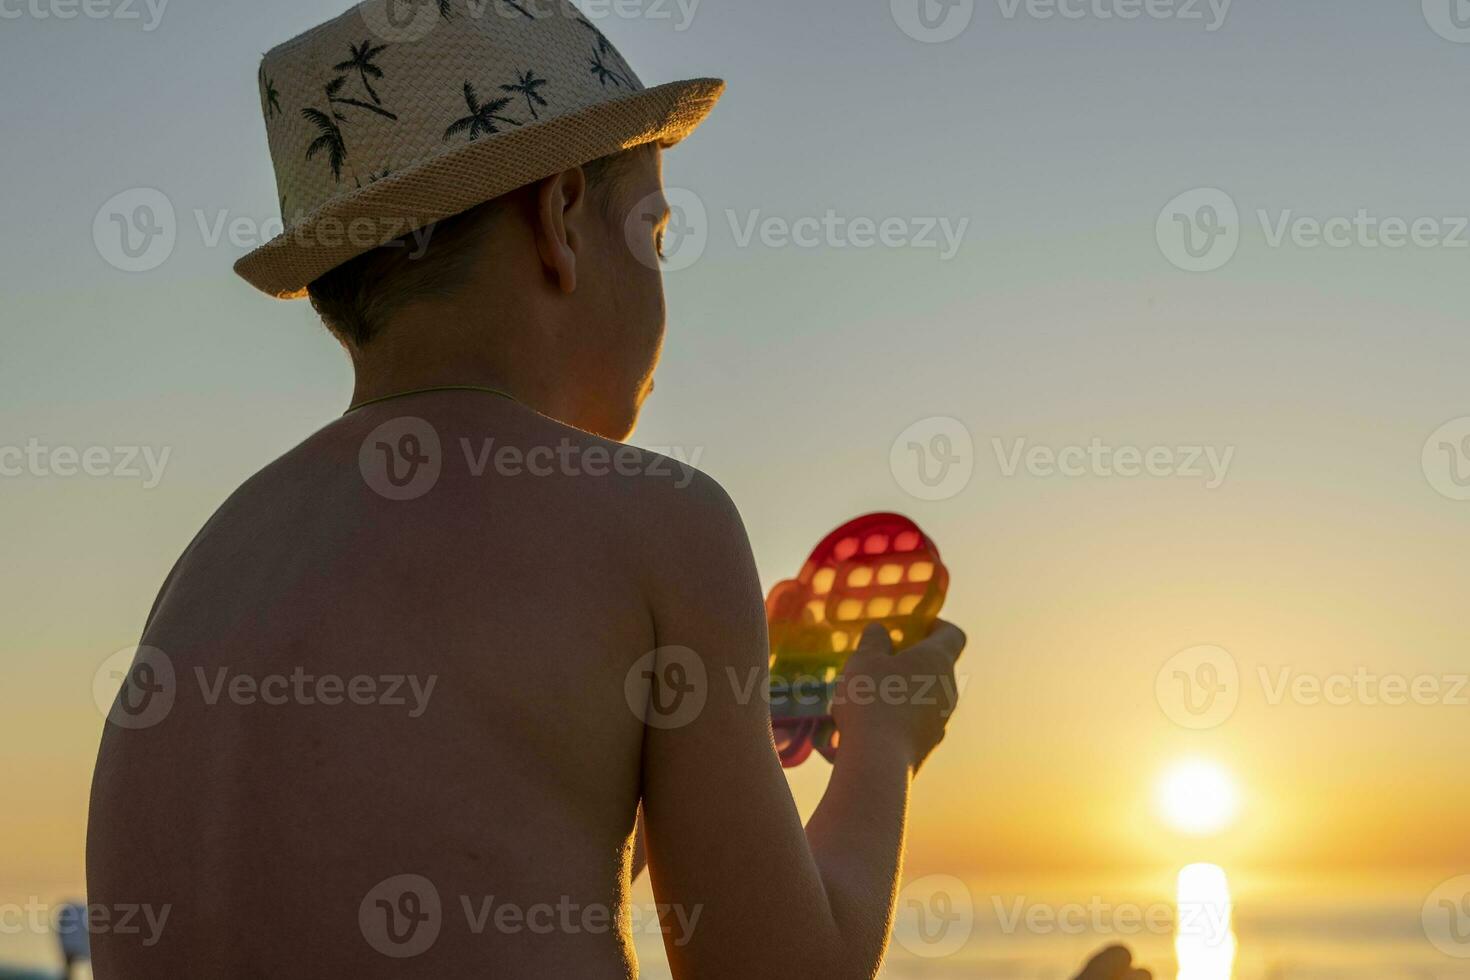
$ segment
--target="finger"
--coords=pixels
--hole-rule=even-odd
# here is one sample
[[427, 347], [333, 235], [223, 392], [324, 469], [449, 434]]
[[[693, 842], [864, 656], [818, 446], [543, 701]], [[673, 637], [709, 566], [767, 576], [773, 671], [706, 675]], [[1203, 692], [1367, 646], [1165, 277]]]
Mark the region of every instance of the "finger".
[[937, 619], [928, 637], [922, 642], [925, 647], [942, 653], [952, 662], [957, 660], [967, 645], [967, 636], [960, 628], [949, 622]]
[[1132, 961], [1131, 951], [1121, 946], [1112, 946], [1097, 954], [1088, 964], [1076, 980], [1118, 980], [1130, 966]]
[[858, 653], [889, 655], [893, 654], [893, 646], [891, 637], [886, 628], [880, 623], [875, 622], [868, 625], [863, 631], [856, 649]]

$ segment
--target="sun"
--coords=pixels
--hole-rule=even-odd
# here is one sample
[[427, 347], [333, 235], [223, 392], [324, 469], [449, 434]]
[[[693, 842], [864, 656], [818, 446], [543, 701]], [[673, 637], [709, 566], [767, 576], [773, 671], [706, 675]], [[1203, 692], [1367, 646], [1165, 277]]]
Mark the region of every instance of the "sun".
[[1235, 780], [1225, 768], [1212, 761], [1204, 759], [1188, 759], [1175, 763], [1162, 774], [1156, 787], [1156, 804], [1163, 821], [1176, 831], [1195, 836], [1204, 836], [1220, 833], [1234, 824], [1240, 805], [1239, 792]]

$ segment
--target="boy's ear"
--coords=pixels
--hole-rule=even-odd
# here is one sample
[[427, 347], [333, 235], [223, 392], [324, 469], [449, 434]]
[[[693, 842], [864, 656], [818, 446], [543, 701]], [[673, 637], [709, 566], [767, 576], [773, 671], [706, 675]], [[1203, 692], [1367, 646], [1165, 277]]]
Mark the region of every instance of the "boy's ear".
[[577, 254], [582, 244], [579, 230], [581, 217], [587, 212], [588, 183], [585, 173], [580, 166], [544, 179], [537, 188], [536, 211], [536, 235], [538, 251], [547, 275], [563, 294], [572, 294], [577, 284]]

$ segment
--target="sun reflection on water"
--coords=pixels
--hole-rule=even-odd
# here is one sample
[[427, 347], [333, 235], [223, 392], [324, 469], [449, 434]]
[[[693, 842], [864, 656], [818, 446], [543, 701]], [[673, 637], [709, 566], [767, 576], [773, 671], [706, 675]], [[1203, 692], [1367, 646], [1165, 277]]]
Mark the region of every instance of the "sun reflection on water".
[[1193, 864], [1182, 869], [1178, 877], [1176, 906], [1177, 912], [1175, 946], [1178, 965], [1177, 980], [1231, 980], [1236, 954], [1236, 941], [1232, 927], [1232, 903], [1227, 876], [1221, 867], [1210, 864]]

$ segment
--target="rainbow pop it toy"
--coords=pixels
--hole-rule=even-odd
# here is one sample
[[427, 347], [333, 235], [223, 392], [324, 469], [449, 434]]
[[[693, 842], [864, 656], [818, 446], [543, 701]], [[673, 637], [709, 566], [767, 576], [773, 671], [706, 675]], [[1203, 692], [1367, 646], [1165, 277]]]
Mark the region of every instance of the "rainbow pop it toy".
[[777, 583], [766, 600], [770, 639], [772, 716], [776, 744], [783, 767], [799, 766], [816, 749], [831, 762], [837, 756], [838, 740], [830, 709], [837, 678], [866, 626], [879, 622], [889, 630], [895, 649], [904, 649], [927, 636], [943, 604], [949, 579], [935, 544], [910, 520], [897, 514], [879, 513], [860, 517], [831, 532], [818, 544], [796, 578]]

